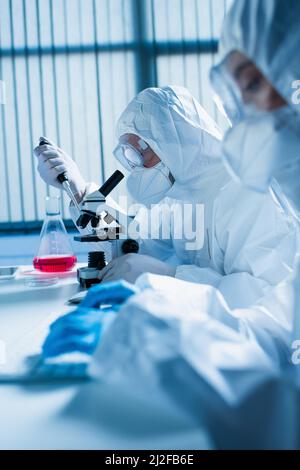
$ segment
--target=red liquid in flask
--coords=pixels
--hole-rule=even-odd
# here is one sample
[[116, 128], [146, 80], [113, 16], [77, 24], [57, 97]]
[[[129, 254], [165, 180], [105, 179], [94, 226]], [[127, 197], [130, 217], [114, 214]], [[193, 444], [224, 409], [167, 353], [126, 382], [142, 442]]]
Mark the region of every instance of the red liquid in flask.
[[72, 255], [48, 255], [50, 256], [34, 257], [33, 264], [34, 268], [40, 271], [49, 273], [52, 272], [65, 272], [71, 270], [75, 265], [77, 261], [76, 256]]

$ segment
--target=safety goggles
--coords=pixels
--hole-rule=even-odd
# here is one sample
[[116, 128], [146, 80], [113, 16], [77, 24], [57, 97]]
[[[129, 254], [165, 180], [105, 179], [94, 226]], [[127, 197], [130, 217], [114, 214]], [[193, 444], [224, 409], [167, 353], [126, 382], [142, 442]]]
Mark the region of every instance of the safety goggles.
[[[144, 159], [142, 153], [128, 142], [120, 141], [120, 142], [115, 149], [113, 153], [116, 159], [121, 163], [123, 167], [130, 171], [137, 167], [144, 167]], [[149, 148], [148, 144], [141, 139], [138, 142], [138, 143], [142, 151], [143, 151]]]

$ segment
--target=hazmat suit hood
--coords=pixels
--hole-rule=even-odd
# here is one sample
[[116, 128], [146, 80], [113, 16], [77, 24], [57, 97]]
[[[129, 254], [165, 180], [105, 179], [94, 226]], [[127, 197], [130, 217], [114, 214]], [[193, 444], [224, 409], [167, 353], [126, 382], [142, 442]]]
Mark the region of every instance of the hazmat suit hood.
[[[230, 178], [223, 164], [221, 156], [221, 145], [222, 133], [214, 121], [189, 92], [183, 87], [167, 86], [163, 88], [149, 88], [138, 94], [129, 104], [118, 121], [116, 130], [117, 138], [129, 133], [137, 135], [147, 143], [171, 172], [175, 180], [174, 184], [165, 194], [161, 201], [148, 211], [140, 210], [135, 219], [140, 228], [141, 238], [146, 240], [140, 244], [140, 252], [166, 260], [170, 261], [170, 256], [176, 253], [176, 262], [206, 266], [210, 263], [210, 242], [212, 235], [213, 208], [215, 200], [221, 188], [227, 183]], [[170, 228], [171, 237], [168, 244], [161, 241], [157, 242], [148, 233], [151, 224], [152, 216], [155, 221], [156, 233], [163, 230], [167, 220], [171, 219], [168, 224]], [[185, 233], [187, 227], [192, 227], [194, 235], [187, 241], [184, 235], [177, 236], [178, 226]], [[186, 202], [191, 211], [183, 216], [183, 206]], [[199, 206], [204, 207], [204, 222], [198, 214], [200, 210]], [[204, 243], [201, 233], [205, 230]], [[171, 209], [166, 212], [165, 207]]]
[[[208, 186], [206, 177], [208, 172], [216, 173], [221, 171], [222, 178], [228, 175], [221, 162], [221, 146], [222, 132], [214, 121], [186, 88], [174, 86], [167, 86], [162, 88], [149, 88], [138, 94], [130, 103], [121, 116], [117, 124], [116, 132], [118, 140], [123, 134], [130, 133], [137, 135], [145, 141], [159, 157], [164, 164], [168, 167], [175, 179], [175, 183], [168, 193], [168, 197], [180, 198], [180, 194], [184, 188], [190, 192], [199, 189], [203, 190]], [[201, 192], [198, 197], [201, 201]]]
[[[300, 114], [300, 108], [293, 98], [295, 92], [296, 82], [300, 76], [300, 63], [299, 59], [300, 41], [299, 27], [300, 9], [300, 0], [236, 0], [225, 18], [220, 44], [220, 51], [221, 63], [212, 69], [211, 76], [214, 87], [227, 106], [226, 76], [224, 80], [224, 63], [232, 51], [238, 50], [252, 60], [283, 98]], [[234, 118], [230, 113], [229, 109], [229, 118]]]

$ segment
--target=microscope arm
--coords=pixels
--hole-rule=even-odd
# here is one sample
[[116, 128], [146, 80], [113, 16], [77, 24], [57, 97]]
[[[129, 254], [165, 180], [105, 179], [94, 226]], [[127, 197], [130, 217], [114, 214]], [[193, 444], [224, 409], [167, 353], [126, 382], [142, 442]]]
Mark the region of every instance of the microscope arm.
[[120, 182], [124, 177], [124, 176], [120, 171], [116, 170], [113, 174], [98, 190], [91, 193], [86, 196], [83, 200], [80, 206], [80, 215], [76, 223], [77, 226], [82, 229], [86, 228], [90, 222], [92, 228], [97, 228], [102, 219], [107, 225], [109, 225], [114, 222], [118, 223], [116, 219], [110, 214], [110, 207], [106, 203], [106, 198], [110, 193]]

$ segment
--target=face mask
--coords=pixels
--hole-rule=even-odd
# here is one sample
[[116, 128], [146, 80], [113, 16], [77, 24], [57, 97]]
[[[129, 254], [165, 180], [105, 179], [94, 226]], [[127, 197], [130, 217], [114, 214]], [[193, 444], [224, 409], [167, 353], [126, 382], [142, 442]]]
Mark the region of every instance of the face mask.
[[172, 186], [174, 182], [170, 180], [170, 170], [161, 162], [151, 168], [136, 168], [132, 171], [127, 180], [127, 188], [134, 200], [141, 204], [148, 206], [155, 204], [161, 201]]
[[299, 127], [298, 133], [295, 132], [296, 126], [294, 121], [299, 119], [293, 110], [284, 107], [283, 109], [275, 112], [257, 113], [253, 115], [248, 115], [245, 119], [228, 131], [223, 142], [223, 152], [225, 164], [234, 179], [239, 181], [244, 186], [258, 192], [267, 192], [273, 178], [278, 179], [283, 170], [296, 162], [300, 161], [300, 142]]

